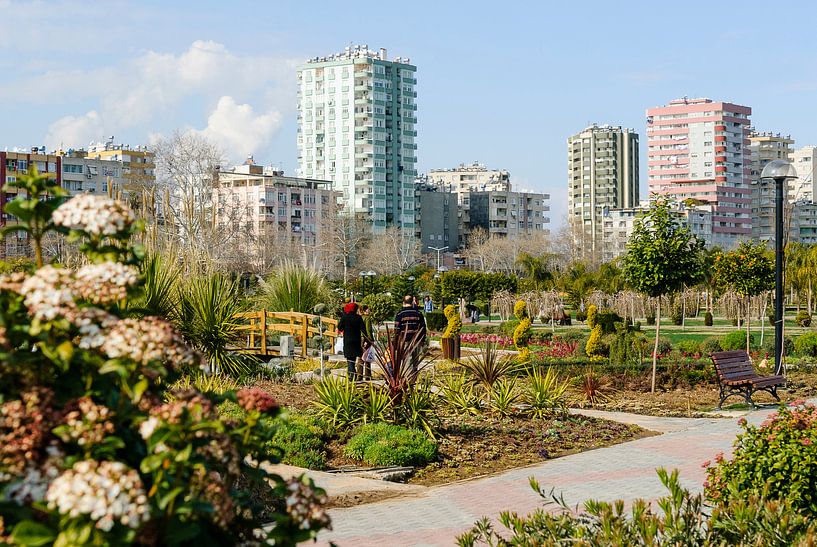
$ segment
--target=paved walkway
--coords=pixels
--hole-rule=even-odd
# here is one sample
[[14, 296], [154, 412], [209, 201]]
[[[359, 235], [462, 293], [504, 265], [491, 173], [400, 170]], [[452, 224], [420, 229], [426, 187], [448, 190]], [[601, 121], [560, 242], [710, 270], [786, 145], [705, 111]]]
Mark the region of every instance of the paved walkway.
[[[592, 415], [640, 425], [663, 434], [613, 446], [563, 457], [484, 478], [431, 488], [403, 497], [331, 511], [333, 530], [319, 535], [319, 544], [333, 542], [339, 546], [425, 546], [452, 545], [456, 536], [483, 516], [495, 517], [504, 509], [526, 514], [541, 505], [539, 497], [529, 487], [528, 478], [535, 477], [543, 488], [557, 487], [571, 507], [588, 499], [610, 500], [619, 499], [632, 500], [637, 498], [654, 499], [666, 493], [655, 472], [656, 467], [679, 470], [682, 485], [698, 492], [704, 479], [702, 463], [722, 451], [728, 453], [739, 429], [736, 418], [660, 418], [628, 414], [587, 411]], [[758, 423], [775, 409], [768, 407], [745, 415], [750, 422]]]

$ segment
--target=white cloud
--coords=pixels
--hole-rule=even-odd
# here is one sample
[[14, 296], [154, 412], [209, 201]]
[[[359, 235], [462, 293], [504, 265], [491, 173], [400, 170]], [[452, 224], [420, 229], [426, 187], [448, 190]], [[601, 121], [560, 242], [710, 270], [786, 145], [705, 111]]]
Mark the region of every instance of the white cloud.
[[[85, 114], [73, 113], [56, 120], [49, 128], [46, 139], [47, 146], [61, 142], [74, 147], [86, 145], [91, 138], [98, 140], [103, 137], [103, 127], [109, 134], [118, 135], [132, 129], [144, 131], [145, 136], [170, 124], [185, 127], [201, 125], [199, 121], [188, 117], [209, 115], [207, 128], [202, 131], [227, 146], [241, 147], [244, 154], [266, 142], [279, 126], [282, 113], [294, 112], [295, 96], [295, 68], [300, 60], [273, 56], [237, 55], [218, 42], [198, 40], [180, 54], [148, 51], [130, 59], [118, 59], [114, 65], [85, 70], [79, 69], [49, 71], [0, 85], [0, 101], [49, 105], [62, 104], [67, 109], [80, 101], [94, 104], [94, 110]], [[218, 105], [210, 112], [194, 112], [186, 103]]]
[[265, 146], [281, 125], [281, 114], [274, 110], [257, 116], [250, 104], [238, 104], [231, 96], [224, 96], [219, 99], [216, 107], [208, 118], [208, 123], [206, 129], [196, 132], [220, 145], [233, 160], [257, 152]]
[[72, 148], [84, 146], [93, 141], [100, 141], [104, 134], [104, 124], [97, 111], [90, 111], [80, 116], [66, 116], [56, 121], [49, 126], [45, 141], [45, 145], [49, 150], [61, 148]]

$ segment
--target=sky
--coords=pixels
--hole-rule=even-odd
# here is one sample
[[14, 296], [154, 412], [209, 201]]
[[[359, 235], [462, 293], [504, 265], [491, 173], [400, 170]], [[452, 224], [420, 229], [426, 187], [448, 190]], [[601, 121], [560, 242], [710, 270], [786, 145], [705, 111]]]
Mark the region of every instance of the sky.
[[[0, 0], [0, 150], [36, 146], [78, 148], [114, 135], [116, 142], [147, 144], [176, 130], [198, 132], [218, 143], [234, 164], [253, 154], [257, 163], [280, 166], [290, 175], [297, 169], [296, 69], [306, 58], [339, 52], [349, 44], [367, 44], [370, 49], [387, 48], [389, 57], [409, 57], [417, 67], [418, 171], [476, 162], [510, 171], [515, 188], [551, 193], [552, 229], [563, 223], [567, 202], [567, 137], [594, 123], [632, 127], [641, 135], [641, 193], [646, 196], [645, 109], [682, 97], [706, 97], [752, 106], [752, 124], [759, 130], [791, 134], [797, 147], [817, 143], [817, 33], [813, 33], [813, 5], [804, 1], [786, 2], [777, 9], [767, 1], [658, 3], [642, 1], [619, 2], [423, 1], [400, 2], [246, 1], [73, 1], [31, 2]], [[771, 24], [785, 32], [769, 32]]]

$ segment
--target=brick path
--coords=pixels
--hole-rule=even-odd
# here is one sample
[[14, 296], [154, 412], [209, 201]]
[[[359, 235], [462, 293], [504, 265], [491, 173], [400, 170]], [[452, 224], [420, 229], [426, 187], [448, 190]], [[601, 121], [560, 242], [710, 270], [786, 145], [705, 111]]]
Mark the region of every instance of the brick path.
[[[609, 413], [607, 417], [641, 425], [664, 434], [613, 446], [572, 455], [505, 472], [494, 476], [427, 489], [419, 494], [348, 508], [332, 510], [333, 531], [319, 535], [320, 545], [332, 541], [339, 546], [423, 546], [452, 545], [456, 535], [466, 530], [481, 516], [497, 516], [500, 511], [507, 509], [526, 514], [540, 505], [540, 499], [529, 487], [528, 478], [535, 477], [543, 488], [556, 487], [571, 506], [592, 498], [602, 500], [647, 498], [653, 499], [666, 493], [655, 472], [656, 467], [679, 470], [682, 484], [695, 491], [700, 490], [704, 475], [701, 464], [721, 451], [728, 453], [738, 430], [737, 418], [659, 418]], [[766, 408], [746, 414], [748, 421], [758, 423], [775, 409]], [[605, 412], [592, 414], [605, 417]]]

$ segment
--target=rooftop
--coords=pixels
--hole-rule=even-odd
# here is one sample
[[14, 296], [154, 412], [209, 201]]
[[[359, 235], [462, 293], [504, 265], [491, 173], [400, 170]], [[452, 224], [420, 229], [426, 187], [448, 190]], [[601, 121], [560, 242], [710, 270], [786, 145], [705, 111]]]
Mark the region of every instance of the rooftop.
[[[351, 45], [346, 47], [343, 52], [338, 53], [327, 56], [317, 57], [310, 58], [307, 62], [308, 64], [353, 59], [374, 59], [387, 61], [387, 50], [384, 48], [379, 48], [379, 50], [370, 50], [366, 44], [362, 45]], [[397, 57], [391, 60], [394, 62], [404, 64], [410, 64], [410, 58], [406, 57]]]

